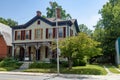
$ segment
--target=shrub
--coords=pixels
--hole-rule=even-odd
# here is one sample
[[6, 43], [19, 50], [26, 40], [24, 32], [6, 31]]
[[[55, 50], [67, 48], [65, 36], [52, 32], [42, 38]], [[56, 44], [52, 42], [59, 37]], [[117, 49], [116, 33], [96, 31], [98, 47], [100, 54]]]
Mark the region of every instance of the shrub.
[[30, 64], [29, 68], [52, 68], [56, 67], [56, 64], [46, 63], [41, 63], [35, 62], [31, 64]]
[[66, 61], [60, 61], [61, 68], [62, 67], [68, 67], [68, 62]]
[[77, 59], [73, 60], [73, 66], [86, 66], [86, 64], [85, 60], [84, 60]]
[[0, 63], [0, 67], [7, 67], [20, 68], [18, 67], [22, 64], [20, 63], [16, 60], [12, 58], [7, 58], [3, 59]]
[[50, 63], [55, 64], [57, 63], [57, 60], [55, 59], [50, 59]]

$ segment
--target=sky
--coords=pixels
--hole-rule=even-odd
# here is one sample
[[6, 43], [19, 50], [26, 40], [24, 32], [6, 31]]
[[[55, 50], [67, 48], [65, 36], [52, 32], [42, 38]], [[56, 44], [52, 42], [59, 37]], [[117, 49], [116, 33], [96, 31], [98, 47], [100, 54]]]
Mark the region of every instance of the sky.
[[60, 5], [61, 5], [64, 10], [71, 15], [73, 19], [77, 19], [79, 25], [80, 24], [85, 24], [89, 29], [94, 30], [93, 27], [101, 17], [100, 13], [99, 15], [98, 12], [101, 8], [102, 10], [102, 6], [107, 2], [109, 1], [107, 0], [0, 0], [0, 17], [6, 18], [4, 19], [11, 18], [13, 20], [17, 21], [19, 25], [21, 24], [25, 24], [27, 22], [35, 16], [36, 16], [36, 11], [41, 11], [43, 15], [46, 15], [46, 8], [49, 7], [50, 7], [49, 2], [51, 1], [55, 1]]

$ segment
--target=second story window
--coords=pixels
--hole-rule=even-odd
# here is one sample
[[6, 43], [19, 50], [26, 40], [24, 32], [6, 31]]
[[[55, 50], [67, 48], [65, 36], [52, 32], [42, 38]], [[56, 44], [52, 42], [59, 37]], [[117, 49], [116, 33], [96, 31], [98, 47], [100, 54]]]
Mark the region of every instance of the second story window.
[[43, 33], [43, 29], [35, 29], [35, 39], [42, 39]]
[[63, 36], [63, 28], [59, 28], [58, 33], [59, 31], [59, 38], [62, 38]]
[[51, 28], [52, 29], [48, 29], [48, 38], [52, 38], [53, 36], [53, 29]]
[[29, 36], [30, 38], [29, 34], [29, 30], [26, 30], [26, 38], [24, 39], [30, 39]]
[[21, 31], [17, 31], [17, 40], [21, 40]]

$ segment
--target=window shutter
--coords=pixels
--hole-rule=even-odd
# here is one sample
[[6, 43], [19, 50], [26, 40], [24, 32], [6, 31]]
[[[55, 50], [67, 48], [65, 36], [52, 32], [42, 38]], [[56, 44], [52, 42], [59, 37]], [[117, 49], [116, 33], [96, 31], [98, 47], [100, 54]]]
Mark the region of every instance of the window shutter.
[[48, 27], [46, 30], [46, 39], [48, 39]]
[[34, 34], [34, 39], [36, 39], [36, 28]]
[[43, 37], [43, 29], [41, 29], [41, 40]]
[[56, 38], [55, 32], [56, 34], [56, 28], [53, 28], [53, 38]]
[[66, 27], [63, 27], [63, 36], [65, 39], [66, 35]]
[[23, 40], [25, 40], [25, 30], [23, 30]]
[[15, 31], [15, 40], [17, 40], [17, 31]]
[[31, 41], [31, 30], [29, 30], [29, 38]]

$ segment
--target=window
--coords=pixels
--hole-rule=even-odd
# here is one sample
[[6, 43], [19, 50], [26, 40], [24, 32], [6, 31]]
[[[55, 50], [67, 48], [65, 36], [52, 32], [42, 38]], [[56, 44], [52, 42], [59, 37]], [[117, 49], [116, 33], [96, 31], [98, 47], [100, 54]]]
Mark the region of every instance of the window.
[[42, 39], [43, 35], [43, 29], [35, 29], [35, 39]]
[[59, 31], [59, 38], [62, 38], [63, 36], [63, 28], [59, 28], [58, 33]]
[[37, 24], [40, 25], [40, 21], [41, 20], [37, 21]]
[[26, 39], [29, 39], [29, 30], [27, 30], [26, 33]]
[[52, 29], [48, 29], [48, 38], [52, 38], [53, 36], [53, 29], [51, 28]]
[[21, 40], [21, 31], [17, 31], [17, 40]]

